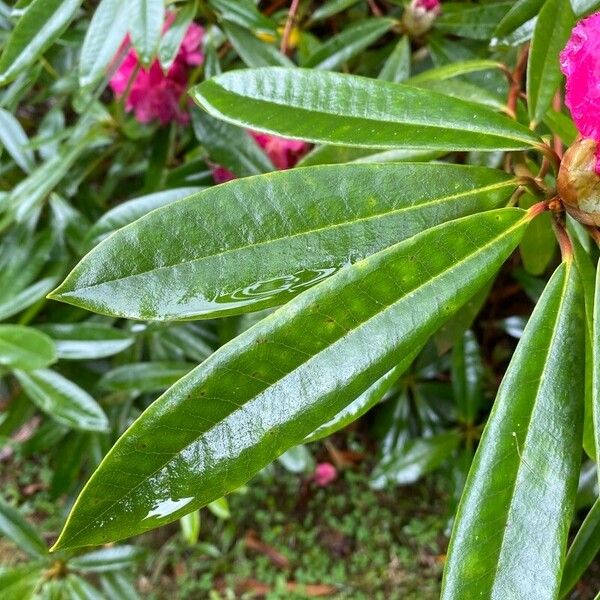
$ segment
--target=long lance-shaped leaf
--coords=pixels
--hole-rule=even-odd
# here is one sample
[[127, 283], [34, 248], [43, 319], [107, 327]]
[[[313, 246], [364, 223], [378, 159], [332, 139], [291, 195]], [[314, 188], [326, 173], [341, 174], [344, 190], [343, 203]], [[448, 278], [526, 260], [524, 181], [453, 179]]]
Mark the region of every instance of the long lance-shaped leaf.
[[131, 318], [170, 320], [218, 316], [247, 312], [281, 304], [345, 266], [437, 224], [481, 210], [495, 208], [509, 198], [517, 182], [499, 171], [484, 168], [421, 164], [353, 165], [303, 168], [239, 180], [200, 193], [157, 210], [114, 234], [86, 256], [51, 297], [100, 313]]
[[333, 417], [423, 341], [485, 283], [517, 245], [531, 215], [515, 208], [505, 208], [453, 221], [417, 235], [338, 272], [334, 277], [307, 291], [224, 346], [159, 398], [132, 426], [109, 453], [81, 493], [55, 548], [98, 544], [140, 533], [174, 520], [236, 489], [286, 450], [301, 443], [306, 436]]
[[322, 71], [273, 67], [229, 72], [204, 82], [190, 91], [191, 96], [201, 107], [214, 116], [238, 125], [287, 137], [337, 145], [383, 148], [393, 147], [452, 150], [517, 150], [540, 145], [540, 139], [525, 127], [482, 106], [431, 91], [379, 80]]
[[597, 499], [587, 515], [578, 532], [568, 552], [562, 577], [560, 594], [561, 598], [566, 596], [575, 585], [585, 571], [590, 565], [600, 550], [600, 499]]
[[600, 269], [597, 268], [596, 275], [592, 322], [591, 351], [592, 410], [594, 437], [597, 462], [598, 476], [600, 482]]
[[526, 598], [530, 600], [545, 600], [557, 597], [577, 483], [581, 448], [584, 378], [584, 339], [583, 292], [578, 272], [569, 258], [554, 273], [531, 317], [505, 376], [472, 466], [458, 512], [450, 546], [441, 598], [456, 600], [478, 598]]

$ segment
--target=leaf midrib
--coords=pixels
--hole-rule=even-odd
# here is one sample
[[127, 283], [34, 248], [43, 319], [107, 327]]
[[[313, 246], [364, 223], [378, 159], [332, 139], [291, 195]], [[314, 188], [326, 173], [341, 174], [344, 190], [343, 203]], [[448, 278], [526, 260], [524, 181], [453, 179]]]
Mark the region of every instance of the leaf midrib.
[[[315, 359], [315, 357], [329, 350], [339, 342], [366, 325], [372, 320], [379, 317], [395, 307], [399, 303], [414, 295], [424, 288], [428, 287], [439, 279], [454, 272], [465, 263], [474, 259], [504, 238], [508, 237], [517, 229], [523, 226], [524, 216], [511, 226], [484, 245], [479, 247], [472, 253], [458, 261], [454, 262], [450, 268], [439, 273], [400, 298], [376, 312], [356, 326], [349, 330], [334, 342], [322, 350], [311, 355], [297, 366], [269, 384], [260, 392], [232, 410], [227, 416], [199, 434], [196, 439], [176, 452], [173, 452], [169, 458], [153, 471], [99, 514], [76, 534], [71, 539], [80, 538], [82, 533], [98, 522], [100, 518], [131, 495], [141, 486], [165, 467], [177, 456], [194, 444], [202, 437], [221, 425], [223, 421], [238, 411], [242, 411], [247, 404], [283, 379]], [[278, 316], [273, 313], [238, 337], [221, 347], [226, 348], [241, 338], [246, 337], [264, 322]], [[202, 365], [204, 367], [220, 359], [219, 353], [217, 352], [207, 358]], [[86, 484], [72, 509], [70, 515], [74, 513], [76, 507], [82, 497], [85, 490], [93, 481], [93, 476]], [[103, 464], [110, 459], [117, 446], [116, 444], [108, 453], [97, 468], [97, 473], [101, 469]], [[134, 427], [135, 423], [122, 435], [125, 436], [130, 429]], [[70, 516], [64, 529], [66, 531]], [[407, 240], [397, 243], [402, 245]]]

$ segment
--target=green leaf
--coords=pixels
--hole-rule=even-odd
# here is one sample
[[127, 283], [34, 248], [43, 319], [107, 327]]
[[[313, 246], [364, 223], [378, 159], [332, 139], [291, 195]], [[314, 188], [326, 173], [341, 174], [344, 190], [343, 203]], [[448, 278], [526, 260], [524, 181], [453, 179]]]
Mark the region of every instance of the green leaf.
[[458, 511], [449, 550], [441, 598], [457, 600], [474, 598], [556, 598], [560, 584], [560, 576], [577, 487], [580, 459], [583, 410], [585, 329], [583, 293], [579, 275], [569, 260], [559, 267], [549, 282], [529, 321], [504, 378], [473, 463]]
[[328, 0], [315, 8], [310, 15], [309, 23], [312, 24], [329, 18], [341, 12], [346, 10], [362, 0]]
[[591, 398], [594, 433], [595, 449], [598, 472], [598, 477], [600, 482], [600, 270], [597, 266], [596, 271], [594, 302], [593, 300], [592, 330], [590, 343], [591, 347], [591, 362], [590, 366], [591, 374]]
[[375, 489], [381, 489], [391, 482], [400, 485], [408, 485], [416, 482], [425, 474], [430, 472], [441, 466], [445, 461], [449, 459], [454, 451], [458, 447], [461, 438], [458, 432], [451, 431], [426, 438], [419, 438], [409, 441], [396, 451], [392, 451], [373, 471], [370, 484]]
[[202, 189], [198, 187], [184, 187], [171, 189], [143, 196], [123, 202], [112, 209], [103, 214], [101, 218], [92, 226], [87, 235], [88, 243], [98, 242], [106, 237], [111, 233], [131, 223], [155, 209], [192, 195]]
[[436, 20], [434, 26], [436, 30], [470, 39], [483, 40], [490, 40], [498, 24], [502, 20], [513, 5], [513, 2], [504, 2], [482, 5], [467, 5], [456, 2], [444, 2], [442, 13]]
[[582, 575], [595, 558], [600, 550], [600, 499], [597, 499], [587, 515], [569, 549], [563, 571], [560, 592], [560, 598], [565, 597], [578, 581]]
[[484, 372], [480, 348], [474, 333], [468, 329], [459, 341], [455, 344], [452, 356], [452, 383], [459, 416], [463, 422], [471, 425], [475, 423], [480, 408], [483, 402], [483, 376]]
[[386, 60], [378, 76], [378, 79], [398, 83], [405, 81], [410, 76], [411, 60], [411, 48], [408, 36], [404, 35]]
[[28, 397], [43, 411], [58, 422], [75, 429], [103, 432], [108, 431], [108, 420], [100, 407], [90, 395], [78, 386], [58, 373], [48, 369], [41, 369], [32, 372], [15, 371], [15, 375]]
[[132, 583], [124, 574], [111, 572], [103, 574], [101, 578], [102, 586], [106, 593], [106, 597], [112, 600], [139, 600], [139, 596], [134, 585]]
[[180, 520], [180, 526], [183, 537], [189, 546], [197, 545], [199, 537], [201, 524], [200, 510], [197, 510], [183, 516]]
[[275, 25], [272, 20], [265, 16], [258, 8], [253, 0], [209, 0], [209, 2], [219, 14], [220, 18], [225, 21], [230, 23], [234, 23], [256, 33], [275, 33]]
[[29, 140], [19, 121], [7, 110], [0, 108], [0, 151], [2, 146], [6, 149], [14, 161], [24, 172], [29, 173], [35, 168], [35, 159], [32, 150], [28, 148]]
[[560, 70], [559, 55], [565, 46], [575, 23], [575, 16], [568, 1], [562, 0], [546, 0], [539, 14], [533, 35], [528, 63], [527, 76], [527, 90], [529, 114], [531, 121], [535, 125], [542, 121], [550, 106], [555, 93], [562, 79], [562, 75]]
[[293, 63], [276, 47], [260, 40], [254, 35], [246, 29], [234, 23], [224, 23], [223, 28], [229, 40], [240, 57], [247, 66], [252, 68], [278, 65], [286, 67], [293, 66]]
[[24, 566], [20, 566], [4, 570], [0, 567], [0, 594], [3, 600], [28, 600], [34, 597], [35, 590], [40, 587], [43, 581], [43, 568], [41, 564], [29, 563]]
[[541, 141], [529, 129], [518, 123], [472, 103], [448, 97], [432, 91], [350, 75], [306, 69], [285, 69], [272, 67], [228, 72], [192, 88], [190, 94], [199, 105], [213, 116], [244, 127], [317, 143], [379, 148], [410, 148], [456, 150], [517, 150], [539, 145]]
[[100, 380], [99, 388], [115, 391], [149, 392], [165, 390], [189, 372], [195, 365], [185, 363], [165, 362], [147, 362], [143, 363], [131, 363], [117, 367], [104, 375]]
[[347, 61], [354, 57], [377, 40], [391, 29], [395, 22], [393, 19], [381, 18], [370, 18], [361, 20], [347, 27], [339, 34], [331, 38], [319, 47], [316, 52], [309, 56], [303, 66], [309, 68], [333, 70], [341, 68]]
[[397, 359], [420, 345], [487, 281], [516, 247], [530, 217], [518, 208], [506, 208], [452, 221], [419, 234], [344, 269], [320, 285], [304, 293], [221, 348], [150, 406], [111, 450], [83, 490], [54, 549], [95, 544], [140, 533], [176, 519], [236, 489], [273, 460], [330, 419], [397, 364]]
[[[545, 212], [537, 217], [530, 225], [524, 236], [519, 248], [524, 268], [529, 273], [533, 275], [540, 275], [545, 272], [555, 255], [557, 246], [555, 236], [552, 227], [552, 221], [553, 215], [549, 212]], [[524, 194], [519, 201], [519, 206], [525, 209], [529, 208], [538, 201], [531, 194]]]
[[12, 81], [24, 70], [31, 65], [48, 49], [67, 27], [81, 4], [81, 0], [33, 0], [24, 12], [12, 31], [0, 58], [0, 86]]
[[107, 69], [115, 57], [127, 33], [129, 20], [130, 3], [119, 0], [102, 0], [95, 11], [85, 36], [81, 51], [79, 69], [79, 82], [82, 87], [92, 85], [107, 75]]
[[482, 71], [501, 68], [503, 65], [499, 62], [486, 59], [473, 59], [469, 60], [455, 62], [430, 69], [423, 72], [408, 79], [405, 83], [408, 85], [414, 85], [419, 86], [428, 81], [442, 81], [459, 76]]
[[203, 111], [196, 109], [192, 111], [192, 125], [197, 139], [207, 150], [212, 161], [217, 164], [224, 167], [239, 177], [244, 177], [269, 172], [274, 170], [273, 164], [252, 137], [245, 130], [214, 118]]
[[134, 546], [123, 545], [105, 548], [78, 556], [70, 560], [69, 564], [71, 568], [84, 572], [103, 572], [119, 570], [132, 566], [143, 556], [144, 552], [141, 548]]
[[504, 16], [498, 24], [494, 32], [494, 37], [499, 38], [503, 38], [514, 31], [523, 24], [537, 15], [545, 0], [517, 0], [510, 9]]
[[18, 510], [0, 499], [0, 533], [15, 543], [20, 550], [32, 557], [43, 557], [47, 555], [47, 548], [45, 542], [39, 535], [34, 527], [20, 514]]
[[347, 406], [332, 419], [320, 426], [312, 433], [306, 437], [305, 443], [313, 442], [323, 438], [329, 436], [357, 420], [382, 400], [394, 385], [402, 374], [406, 371], [420, 352], [420, 348], [410, 352], [400, 363], [372, 385], [355, 400]]
[[315, 469], [315, 461], [311, 453], [305, 445], [298, 445], [289, 449], [278, 457], [278, 461], [287, 471], [298, 474], [303, 473], [307, 473]]
[[190, 2], [182, 7], [177, 13], [173, 22], [165, 33], [160, 41], [158, 55], [162, 69], [167, 73], [175, 60], [186, 33], [195, 16], [197, 8], [197, 0]]
[[33, 370], [48, 366], [57, 360], [57, 352], [53, 341], [46, 335], [32, 328], [18, 325], [0, 325], [0, 365], [6, 367], [27, 370]]
[[143, 66], [148, 67], [152, 62], [158, 50], [163, 26], [165, 18], [165, 9], [164, 0], [131, 0], [129, 27], [132, 42], [135, 49]]
[[91, 323], [73, 323], [71, 324], [50, 324], [39, 326], [40, 330], [52, 338], [59, 358], [70, 360], [84, 360], [104, 358], [121, 352], [133, 344], [135, 338], [130, 334], [106, 325]]
[[51, 297], [104, 314], [134, 318], [170, 320], [220, 316], [258, 310], [281, 303], [322, 280], [340, 268], [433, 225], [474, 212], [499, 206], [515, 190], [515, 181], [502, 172], [484, 168], [450, 165], [406, 164], [373, 165], [369, 164], [305, 168], [233, 181], [159, 209], [111, 236], [85, 257]]

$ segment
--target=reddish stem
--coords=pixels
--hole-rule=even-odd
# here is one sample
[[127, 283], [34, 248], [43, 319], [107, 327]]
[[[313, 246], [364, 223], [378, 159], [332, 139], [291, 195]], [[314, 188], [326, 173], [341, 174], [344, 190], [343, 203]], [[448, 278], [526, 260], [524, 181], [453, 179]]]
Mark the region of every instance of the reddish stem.
[[288, 14], [282, 38], [281, 43], [280, 49], [283, 54], [287, 54], [288, 50], [289, 39], [294, 25], [299, 4], [299, 0], [292, 0], [290, 8]]

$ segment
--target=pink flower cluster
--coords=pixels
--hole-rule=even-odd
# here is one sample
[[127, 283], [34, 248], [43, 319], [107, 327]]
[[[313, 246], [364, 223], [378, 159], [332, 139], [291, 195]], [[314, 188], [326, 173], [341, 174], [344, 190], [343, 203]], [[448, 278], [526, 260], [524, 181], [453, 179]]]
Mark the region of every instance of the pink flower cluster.
[[[579, 22], [573, 30], [569, 41], [560, 56], [561, 69], [566, 77], [566, 96], [565, 101], [570, 110], [574, 122], [583, 137], [593, 139], [597, 142], [600, 149], [600, 11]], [[596, 172], [600, 175], [600, 150], [597, 155]]]
[[[130, 49], [110, 82], [110, 87], [118, 98], [126, 94], [125, 108], [129, 112], [133, 111], [136, 119], [143, 124], [157, 120], [164, 125], [172, 121], [187, 123], [190, 117], [181, 102], [186, 92], [190, 69], [201, 64], [204, 58], [200, 48], [204, 32], [203, 28], [193, 22], [187, 30], [174, 62], [166, 73], [162, 69], [158, 60], [154, 60], [148, 69], [142, 68], [134, 48]], [[165, 31], [169, 28], [176, 16], [171, 12], [166, 16]], [[131, 46], [129, 35], [126, 37], [122, 49]]]
[[[308, 145], [302, 141], [290, 140], [268, 134], [255, 132], [249, 132], [256, 142], [265, 152], [273, 164], [277, 169], [284, 170], [294, 167], [298, 161], [308, 150]], [[221, 166], [216, 166], [212, 169], [214, 179], [216, 183], [222, 183], [235, 179], [235, 175], [225, 168]]]

